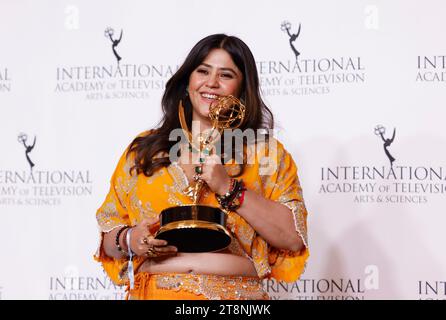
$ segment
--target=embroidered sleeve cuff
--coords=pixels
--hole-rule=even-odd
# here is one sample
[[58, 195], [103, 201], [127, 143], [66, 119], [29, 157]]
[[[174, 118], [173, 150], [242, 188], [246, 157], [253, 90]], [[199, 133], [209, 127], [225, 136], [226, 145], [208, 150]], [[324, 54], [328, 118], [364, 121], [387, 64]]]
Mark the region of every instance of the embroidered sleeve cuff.
[[292, 200], [285, 202], [281, 202], [282, 204], [286, 206], [292, 211], [295, 228], [302, 240], [306, 248], [308, 248], [308, 241], [306, 224], [305, 217], [304, 213], [306, 209], [303, 203], [296, 200]]

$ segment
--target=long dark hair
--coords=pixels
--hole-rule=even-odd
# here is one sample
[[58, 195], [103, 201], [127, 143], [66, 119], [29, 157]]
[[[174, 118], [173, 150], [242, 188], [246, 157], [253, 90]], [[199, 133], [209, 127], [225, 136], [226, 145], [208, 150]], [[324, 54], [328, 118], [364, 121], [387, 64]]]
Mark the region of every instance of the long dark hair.
[[164, 152], [168, 152], [178, 141], [169, 141], [169, 135], [173, 129], [181, 128], [178, 114], [179, 101], [183, 101], [186, 121], [190, 129], [192, 121], [192, 105], [186, 92], [190, 75], [205, 59], [212, 49], [224, 49], [230, 56], [243, 75], [242, 86], [240, 96], [246, 107], [245, 119], [240, 127], [241, 131], [249, 128], [254, 130], [261, 129], [272, 129], [274, 122], [273, 115], [260, 96], [259, 80], [254, 58], [249, 48], [243, 41], [236, 37], [223, 34], [215, 34], [206, 37], [199, 41], [192, 49], [182, 65], [166, 84], [166, 88], [162, 98], [162, 108], [163, 116], [156, 129], [151, 130], [149, 134], [135, 138], [129, 147], [127, 155], [133, 152], [135, 153], [135, 163], [132, 168], [137, 174], [142, 173], [150, 177], [156, 170], [162, 167], [167, 167], [171, 163], [169, 157], [153, 157]]

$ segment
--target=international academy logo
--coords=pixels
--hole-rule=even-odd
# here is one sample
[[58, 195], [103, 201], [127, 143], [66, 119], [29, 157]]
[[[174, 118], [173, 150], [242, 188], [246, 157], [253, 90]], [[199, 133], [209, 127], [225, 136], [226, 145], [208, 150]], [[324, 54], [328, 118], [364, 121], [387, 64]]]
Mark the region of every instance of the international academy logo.
[[0, 65], [0, 94], [3, 93], [9, 92], [11, 91], [12, 83], [10, 72], [8, 68], [6, 67], [1, 67]]
[[72, 168], [68, 169], [62, 168], [46, 168], [42, 160], [36, 162], [33, 158], [36, 154], [36, 146], [37, 136], [32, 139], [28, 139], [28, 135], [22, 132], [17, 135], [18, 141], [24, 148], [24, 157], [21, 156], [22, 152], [17, 151], [17, 168], [0, 168], [0, 206], [28, 206], [26, 207], [56, 206], [61, 205], [66, 199], [81, 198], [91, 196], [93, 184], [91, 176], [90, 170], [86, 169]]
[[433, 83], [437, 83], [446, 82], [446, 55], [433, 55], [429, 56], [417, 56], [417, 71], [415, 81], [418, 82]]
[[391, 135], [386, 133], [386, 128], [382, 125], [376, 125], [373, 130], [374, 134], [379, 137], [383, 152], [376, 156], [375, 165], [355, 163], [342, 163], [332, 166], [321, 168], [319, 194], [325, 194], [347, 196], [355, 203], [388, 203], [410, 205], [420, 205], [428, 203], [431, 197], [446, 195], [446, 168], [442, 166], [427, 166], [423, 164], [405, 164], [403, 160], [397, 160], [391, 148], [395, 144], [396, 128], [393, 128]]
[[30, 158], [29, 153], [34, 149], [36, 142], [36, 136], [34, 136], [34, 139], [32, 145], [28, 145], [27, 142], [28, 138], [27, 134], [23, 133], [20, 133], [18, 136], [18, 140], [21, 145], [22, 143], [25, 149], [25, 153], [26, 159], [30, 167], [31, 172], [32, 170], [35, 165]]
[[273, 300], [291, 299], [292, 300], [363, 300], [367, 299], [367, 293], [371, 290], [379, 290], [379, 276], [378, 267], [374, 265], [369, 265], [364, 268], [364, 272], [357, 277], [321, 278], [302, 278], [292, 283], [270, 279], [263, 281], [263, 288]]
[[380, 137], [383, 142], [383, 147], [385, 155], [386, 155], [390, 162], [390, 166], [393, 167], [393, 163], [396, 159], [391, 155], [388, 149], [393, 142], [395, 138], [396, 130], [396, 128], [394, 128], [392, 138], [385, 138], [384, 134], [385, 136], [386, 131], [385, 127], [381, 125], [377, 125], [375, 128], [375, 134]]
[[[135, 46], [123, 40], [123, 29], [120, 29], [119, 35], [112, 27], [107, 27], [101, 32], [98, 31], [96, 36], [102, 35], [106, 37], [100, 39], [104, 46], [112, 48], [109, 52], [104, 50], [104, 54], [98, 62], [97, 57], [91, 59], [93, 63], [86, 65], [80, 65], [74, 61], [66, 65], [56, 67], [56, 80], [54, 92], [57, 94], [78, 95], [88, 100], [121, 100], [148, 99], [155, 93], [158, 95], [164, 91], [165, 85], [168, 80], [179, 67], [176, 65], [170, 65], [163, 62], [165, 61], [137, 61], [130, 53], [137, 50]], [[123, 57], [122, 50], [128, 53]], [[74, 54], [71, 58], [75, 58]]]
[[362, 56], [342, 56], [330, 57], [326, 52], [324, 57], [309, 56], [304, 53], [308, 51], [303, 48], [303, 37], [311, 37], [310, 31], [302, 26], [302, 23], [298, 23], [296, 28], [290, 21], [283, 21], [280, 25], [280, 29], [286, 36], [281, 35], [284, 44], [282, 52], [280, 55], [281, 59], [267, 59], [256, 62], [259, 74], [262, 93], [266, 96], [285, 96], [308, 95], [323, 95], [328, 94], [340, 86], [351, 87], [365, 83], [366, 79], [366, 72], [363, 61]]
[[116, 50], [117, 45], [118, 46], [122, 39], [123, 32], [122, 28], [120, 34], [119, 39], [113, 39], [114, 34], [114, 30], [111, 28], [109, 27], [105, 29], [104, 34], [106, 38], [109, 38], [112, 44], [112, 51], [117, 60], [117, 62], [118, 66], [121, 59], [123, 59], [119, 55]]
[[299, 35], [301, 30], [301, 25], [299, 22], [299, 26], [297, 32], [293, 34], [290, 30], [291, 30], [291, 23], [287, 21], [284, 21], [281, 26], [281, 30], [286, 32], [289, 38], [289, 41], [290, 47], [296, 59], [296, 63], [298, 61], [298, 57], [300, 54], [300, 53], [296, 48], [295, 42]]
[[78, 267], [72, 265], [66, 267], [63, 273], [49, 278], [49, 300], [124, 300], [126, 294], [125, 289], [115, 285], [108, 276], [104, 272], [101, 276], [80, 274]]

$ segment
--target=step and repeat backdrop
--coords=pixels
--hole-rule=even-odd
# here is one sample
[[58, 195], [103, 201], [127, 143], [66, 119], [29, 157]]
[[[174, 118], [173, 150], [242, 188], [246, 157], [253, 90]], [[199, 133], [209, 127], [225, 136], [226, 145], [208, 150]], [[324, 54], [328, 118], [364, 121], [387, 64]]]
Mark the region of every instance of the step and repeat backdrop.
[[111, 282], [93, 257], [99, 241], [95, 213], [108, 191], [110, 177], [123, 150], [137, 134], [156, 125], [160, 119], [160, 100], [166, 83], [198, 40], [212, 33], [225, 33], [239, 37], [247, 43], [255, 56], [264, 98], [275, 115], [276, 135], [296, 160], [308, 212], [309, 243], [311, 252], [304, 274], [294, 284], [265, 280], [265, 288], [274, 299], [318, 300], [371, 299], [446, 299], [445, 207], [446, 185], [446, 134], [444, 130], [446, 91], [445, 1], [365, 1], [361, 0], [321, 1], [199, 1], [24, 1], [2, 0], [0, 4], [0, 151], [0, 242], [2, 249], [0, 269], [0, 299], [124, 299], [125, 291]]

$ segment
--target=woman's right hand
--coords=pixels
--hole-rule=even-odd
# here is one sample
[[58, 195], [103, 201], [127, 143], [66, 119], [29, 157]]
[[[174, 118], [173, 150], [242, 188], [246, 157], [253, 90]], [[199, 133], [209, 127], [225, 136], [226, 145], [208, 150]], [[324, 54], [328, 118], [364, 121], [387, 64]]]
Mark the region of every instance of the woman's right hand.
[[159, 218], [148, 218], [143, 220], [132, 228], [130, 245], [132, 252], [138, 256], [153, 258], [164, 257], [172, 255], [176, 255], [177, 251], [177, 247], [168, 245], [167, 241], [159, 239], [154, 239], [154, 234], [159, 227]]

